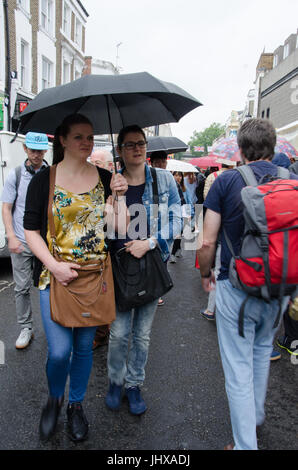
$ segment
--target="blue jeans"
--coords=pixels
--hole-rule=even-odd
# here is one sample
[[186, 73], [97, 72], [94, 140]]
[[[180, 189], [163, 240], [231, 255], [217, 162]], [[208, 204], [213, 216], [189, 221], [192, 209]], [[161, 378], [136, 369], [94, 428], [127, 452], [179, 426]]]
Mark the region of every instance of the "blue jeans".
[[82, 402], [84, 398], [91, 370], [93, 357], [92, 346], [95, 333], [96, 327], [69, 328], [60, 325], [51, 319], [50, 310], [50, 289], [40, 290], [40, 305], [43, 324], [48, 344], [48, 355], [46, 369], [50, 396], [59, 398], [63, 396], [68, 375], [70, 376], [69, 393], [69, 403]]
[[[116, 312], [116, 319], [112, 324], [110, 332], [108, 355], [108, 375], [111, 382], [118, 385], [125, 384], [126, 389], [133, 386], [141, 386], [145, 378], [145, 367], [148, 356], [151, 329], [158, 301], [158, 299], [155, 301], [127, 312]], [[130, 341], [130, 347], [128, 351], [129, 339]]]
[[[225, 385], [229, 403], [235, 450], [257, 450], [256, 426], [262, 424], [265, 418], [264, 406], [267, 388], [273, 339], [277, 329], [273, 327], [279, 308], [278, 300], [273, 300], [269, 303], [251, 296], [246, 304], [244, 318], [244, 331], [245, 339], [238, 334], [238, 323], [240, 306], [248, 294], [233, 287], [229, 280], [223, 280], [216, 283], [216, 315], [217, 331], [221, 357], [225, 378]], [[288, 303], [288, 297], [283, 298], [283, 313]]]

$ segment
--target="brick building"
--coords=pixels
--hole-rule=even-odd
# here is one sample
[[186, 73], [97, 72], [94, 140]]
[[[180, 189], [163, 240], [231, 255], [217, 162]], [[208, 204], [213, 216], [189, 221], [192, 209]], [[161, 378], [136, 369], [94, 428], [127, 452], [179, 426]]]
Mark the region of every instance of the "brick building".
[[[0, 44], [5, 44], [5, 49], [0, 45], [0, 98], [7, 101], [10, 95], [10, 115], [16, 117], [23, 108], [34, 96], [45, 88], [51, 87], [67, 83], [81, 76], [85, 65], [85, 31], [88, 15], [81, 1], [77, 0], [6, 0], [0, 6]], [[8, 129], [10, 124], [8, 118], [9, 107], [2, 105], [2, 109], [4, 113], [3, 128]], [[12, 118], [12, 127], [13, 131], [16, 124]], [[7, 72], [9, 68], [10, 84]], [[6, 15], [8, 20], [7, 25], [5, 21]]]

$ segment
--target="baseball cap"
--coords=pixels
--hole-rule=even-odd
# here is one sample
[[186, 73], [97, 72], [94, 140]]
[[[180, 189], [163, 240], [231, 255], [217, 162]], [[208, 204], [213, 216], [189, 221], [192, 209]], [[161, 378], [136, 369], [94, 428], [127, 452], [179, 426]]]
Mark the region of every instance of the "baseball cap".
[[38, 150], [47, 150], [48, 148], [48, 139], [47, 135], [43, 133], [29, 132], [26, 135], [25, 144], [28, 148]]

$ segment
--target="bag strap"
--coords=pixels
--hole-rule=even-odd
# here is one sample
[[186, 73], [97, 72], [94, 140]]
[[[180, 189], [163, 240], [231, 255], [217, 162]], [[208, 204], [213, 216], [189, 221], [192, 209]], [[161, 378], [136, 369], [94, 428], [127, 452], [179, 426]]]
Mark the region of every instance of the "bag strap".
[[277, 175], [279, 178], [286, 179], [290, 179], [290, 171], [287, 169], [283, 167], [278, 166], [277, 169]]
[[12, 209], [12, 213], [14, 212], [16, 204], [16, 202], [18, 195], [18, 191], [20, 183], [21, 177], [21, 175], [22, 165], [20, 165], [15, 168], [16, 184], [15, 182], [16, 195], [13, 204]]
[[52, 207], [54, 196], [55, 181], [56, 171], [56, 165], [51, 165], [50, 168], [49, 190], [48, 209], [48, 220], [51, 238], [55, 239], [56, 236], [55, 231], [54, 217], [53, 216]]
[[157, 180], [156, 170], [154, 167], [150, 167], [151, 174], [153, 181], [152, 185], [153, 195], [153, 203], [158, 205], [159, 203], [158, 187]]
[[154, 220], [152, 232], [154, 234], [158, 227], [158, 222], [159, 202], [159, 198], [158, 189], [156, 169], [154, 167], [150, 167], [151, 175], [153, 180], [152, 184], [153, 198], [153, 218]]
[[243, 179], [247, 186], [257, 186], [258, 184], [257, 180], [252, 169], [249, 165], [244, 165], [242, 166], [236, 167], [236, 169], [241, 175]]

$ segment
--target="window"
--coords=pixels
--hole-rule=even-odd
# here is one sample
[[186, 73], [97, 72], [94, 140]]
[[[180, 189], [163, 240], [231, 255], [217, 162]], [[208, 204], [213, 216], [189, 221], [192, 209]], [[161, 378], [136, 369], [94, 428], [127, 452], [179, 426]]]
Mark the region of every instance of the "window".
[[28, 12], [29, 12], [30, 7], [29, 0], [17, 0], [18, 5], [22, 7], [22, 8]]
[[273, 67], [276, 67], [278, 63], [278, 56], [276, 53], [273, 58]]
[[70, 74], [71, 72], [71, 67], [70, 63], [64, 60], [63, 63], [63, 83], [65, 84], [70, 82], [71, 80]]
[[29, 85], [28, 82], [28, 78], [29, 66], [28, 62], [29, 58], [29, 48], [28, 43], [24, 42], [26, 41], [21, 40], [21, 44], [20, 65], [20, 84], [23, 89], [27, 90]]
[[41, 0], [41, 24], [44, 29], [49, 33], [53, 33], [53, 0]]
[[63, 16], [63, 30], [66, 36], [70, 37], [71, 31], [71, 10], [67, 3], [65, 2], [64, 1]]
[[269, 119], [270, 115], [270, 108], [267, 108], [266, 113], [266, 118]]
[[264, 112], [263, 110], [261, 116], [263, 120], [265, 116], [265, 110]]
[[289, 43], [288, 43], [284, 45], [283, 52], [283, 59], [286, 59], [288, 57], [289, 53]]
[[81, 78], [81, 72], [77, 69], [75, 70], [75, 74], [74, 78], [75, 80]]
[[82, 46], [82, 25], [80, 21], [76, 18], [75, 23], [75, 36], [74, 40], [76, 44], [80, 47], [81, 50]]
[[42, 90], [48, 88], [52, 86], [52, 63], [47, 59], [43, 57], [42, 60]]

